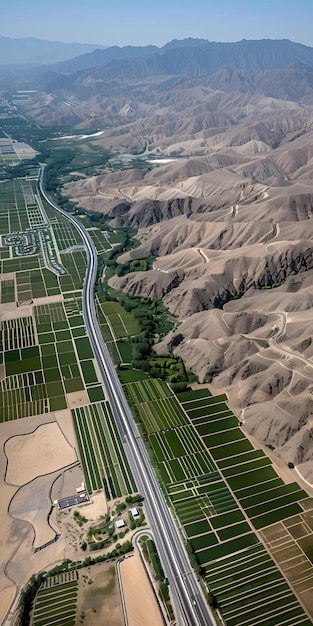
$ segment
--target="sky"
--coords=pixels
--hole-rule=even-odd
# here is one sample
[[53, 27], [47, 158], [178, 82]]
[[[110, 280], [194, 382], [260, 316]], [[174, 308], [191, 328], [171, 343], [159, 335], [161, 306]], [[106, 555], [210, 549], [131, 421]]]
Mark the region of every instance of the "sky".
[[107, 45], [145, 45], [152, 44], [161, 46], [173, 39], [182, 39], [188, 37], [203, 38], [212, 41], [238, 41], [242, 39], [288, 39], [313, 47], [313, 0], [64, 0], [53, 0], [47, 3], [40, 0], [13, 0], [12, 2], [4, 1], [1, 11], [0, 36], [16, 38], [31, 37], [53, 41], [74, 42]]

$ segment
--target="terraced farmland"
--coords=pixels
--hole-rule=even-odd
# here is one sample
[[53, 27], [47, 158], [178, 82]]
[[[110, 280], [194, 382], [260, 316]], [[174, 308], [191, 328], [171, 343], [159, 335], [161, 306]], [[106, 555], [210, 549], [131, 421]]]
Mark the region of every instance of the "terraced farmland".
[[100, 402], [87, 406], [78, 408], [72, 411], [76, 435], [87, 487], [90, 492], [104, 488], [107, 499], [110, 500], [120, 496], [127, 495], [136, 491], [136, 487], [126, 458], [123, 449], [109, 404], [104, 402]]

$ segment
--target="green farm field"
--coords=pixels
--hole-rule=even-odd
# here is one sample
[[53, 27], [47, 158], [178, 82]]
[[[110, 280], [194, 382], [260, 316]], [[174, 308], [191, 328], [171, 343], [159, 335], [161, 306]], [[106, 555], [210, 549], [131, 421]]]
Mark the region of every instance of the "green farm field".
[[[225, 563], [245, 562], [248, 554], [256, 553], [262, 577], [262, 563], [264, 563], [264, 578], [259, 591], [256, 577], [254, 584], [254, 566], [242, 568], [237, 596], [235, 584], [225, 568], [223, 575], [226, 593], [218, 588], [216, 595], [225, 620], [232, 625], [262, 623], [261, 603], [266, 599], [269, 623], [277, 626], [280, 613], [284, 608], [286, 616], [286, 624], [307, 623], [306, 615], [255, 532], [267, 525], [299, 512], [306, 493], [295, 485], [285, 485], [273, 469], [271, 461], [262, 451], [254, 449], [238, 426], [238, 419], [229, 409], [224, 395], [213, 397], [203, 389], [178, 395], [183, 412], [183, 418], [180, 424], [172, 423], [161, 417], [169, 399], [165, 385], [153, 380], [124, 385], [136, 418], [140, 419], [148, 438], [159, 473], [163, 480], [175, 511], [183, 527], [194, 554], [205, 575], [210, 588], [217, 568], [223, 568]], [[239, 595], [251, 587], [254, 600], [246, 605]], [[273, 582], [278, 592], [273, 591]], [[186, 421], [186, 416], [190, 421], [190, 426]]]
[[139, 332], [139, 327], [137, 321], [131, 313], [126, 311], [119, 303], [115, 302], [102, 302], [100, 306], [103, 314], [109, 323], [113, 331], [115, 338], [118, 339], [130, 336], [135, 335]]
[[65, 624], [68, 626], [73, 626], [77, 623], [76, 619], [76, 615], [78, 588], [78, 579], [72, 581], [56, 584], [51, 587], [42, 587], [37, 594], [35, 604], [33, 622], [34, 626], [51, 626]]
[[[91, 360], [93, 356], [88, 338], [83, 328], [77, 337], [69, 324], [77, 319], [77, 324], [83, 324], [83, 319], [78, 314], [81, 305], [79, 301], [67, 299], [66, 304], [58, 302], [33, 307], [33, 315], [3, 322], [0, 326], [0, 337], [6, 376], [0, 383], [0, 397], [1, 419], [5, 421], [63, 409], [67, 407], [66, 395], [83, 390], [85, 386], [98, 384], [98, 379]], [[104, 399], [103, 395], [91, 391], [91, 402]]]
[[171, 397], [164, 398], [140, 404], [136, 406], [136, 413], [146, 432], [150, 434], [162, 430], [180, 426], [187, 423], [187, 418], [181, 409], [175, 397], [171, 395]]
[[148, 379], [136, 382], [126, 386], [125, 389], [126, 393], [131, 405], [149, 402], [163, 398], [174, 397], [174, 395], [166, 383], [158, 379]]
[[110, 242], [110, 238], [104, 234], [105, 233], [97, 228], [93, 227], [94, 228], [87, 228], [88, 232], [92, 239], [94, 243], [97, 250], [98, 254], [104, 253], [113, 248]]
[[100, 402], [88, 406], [75, 409], [72, 413], [78, 446], [86, 480], [87, 487], [90, 492], [99, 490], [104, 488], [107, 499], [110, 500], [120, 496], [125, 496], [136, 491], [136, 487], [122, 447], [113, 416], [108, 403]]

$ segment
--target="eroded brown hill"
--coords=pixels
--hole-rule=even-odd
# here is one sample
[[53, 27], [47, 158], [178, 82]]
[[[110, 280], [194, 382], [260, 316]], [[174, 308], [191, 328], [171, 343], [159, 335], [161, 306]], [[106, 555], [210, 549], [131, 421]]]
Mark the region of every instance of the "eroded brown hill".
[[[121, 262], [144, 256], [156, 256], [154, 268], [146, 273], [131, 273], [111, 280], [113, 286], [133, 294], [160, 297], [182, 323], [155, 348], [161, 352], [174, 351], [183, 357], [188, 367], [197, 373], [201, 381], [210, 380], [216, 389], [226, 389], [232, 404], [248, 432], [258, 440], [276, 447], [283, 459], [300, 464], [303, 475], [312, 480], [311, 422], [313, 415], [313, 314], [312, 278], [313, 274], [313, 193], [312, 176], [313, 154], [313, 109], [309, 106], [267, 97], [262, 94], [223, 93], [195, 83], [193, 78], [187, 90], [185, 81], [163, 97], [158, 81], [159, 104], [148, 111], [147, 106], [131, 110], [133, 119], [106, 131], [94, 141], [123, 152], [135, 147], [145, 149], [146, 168], [106, 173], [66, 185], [65, 192], [81, 206], [106, 213], [112, 217], [114, 226], [131, 225], [137, 228], [140, 246], [120, 258]], [[157, 156], [177, 159], [156, 164]]]

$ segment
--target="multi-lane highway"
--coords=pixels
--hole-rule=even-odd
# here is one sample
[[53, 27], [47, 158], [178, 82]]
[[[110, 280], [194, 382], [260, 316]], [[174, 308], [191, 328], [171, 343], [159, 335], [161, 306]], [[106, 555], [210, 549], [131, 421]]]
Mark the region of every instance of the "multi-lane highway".
[[169, 580], [170, 593], [178, 626], [215, 626], [215, 620], [204, 598], [202, 591], [194, 574], [190, 567], [188, 557], [171, 513], [166, 503], [149, 460], [146, 450], [130, 411], [124, 393], [101, 334], [96, 315], [93, 292], [97, 271], [97, 253], [89, 234], [78, 220], [61, 209], [46, 195], [43, 184], [44, 170], [43, 165], [39, 182], [41, 192], [47, 201], [58, 211], [74, 224], [83, 238], [87, 255], [87, 267], [83, 291], [83, 314], [90, 341], [102, 375], [107, 394], [134, 478], [140, 493], [144, 496], [146, 512], [154, 535], [156, 545], [164, 571]]

